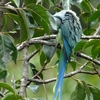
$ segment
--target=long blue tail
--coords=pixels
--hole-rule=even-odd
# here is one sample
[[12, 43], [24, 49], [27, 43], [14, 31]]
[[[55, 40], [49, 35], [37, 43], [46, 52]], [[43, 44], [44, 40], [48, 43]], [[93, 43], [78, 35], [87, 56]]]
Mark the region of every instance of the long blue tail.
[[[62, 90], [63, 78], [66, 66], [66, 58], [65, 54], [66, 56], [65, 51], [63, 48], [61, 51], [59, 63], [58, 70], [58, 78], [55, 89], [54, 100], [56, 100], [56, 99], [59, 94], [59, 100], [61, 100], [62, 96]], [[62, 66], [63, 66], [63, 67], [62, 68]]]
[[[68, 43], [64, 37], [63, 39], [63, 43], [64, 45], [61, 51], [60, 56], [59, 64], [58, 69], [58, 79], [56, 84], [54, 96], [54, 100], [56, 100], [59, 94], [59, 100], [62, 100], [62, 92], [63, 80], [64, 74], [66, 67], [67, 62], [71, 59], [70, 58], [71, 51], [69, 46]], [[66, 50], [67, 50], [67, 51], [66, 52]]]

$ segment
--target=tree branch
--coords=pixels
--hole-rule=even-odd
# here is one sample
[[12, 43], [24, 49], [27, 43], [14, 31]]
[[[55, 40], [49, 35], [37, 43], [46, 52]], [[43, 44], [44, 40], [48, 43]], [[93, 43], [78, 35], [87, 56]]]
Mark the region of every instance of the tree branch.
[[21, 82], [19, 94], [20, 94], [23, 98], [26, 90], [26, 84], [28, 76], [28, 63], [27, 59], [28, 55], [27, 47], [23, 49], [24, 62], [23, 65], [23, 72]]
[[[32, 39], [27, 42], [26, 43], [24, 42], [19, 46], [16, 48], [19, 50], [21, 50], [28, 45], [36, 43], [36, 44], [40, 44], [38, 43], [47, 45], [52, 46], [56, 46], [56, 44], [52, 42], [44, 41], [46, 40], [40, 40]], [[100, 65], [100, 61], [99, 61], [95, 59], [94, 60], [89, 56], [82, 53], [79, 53], [78, 51], [77, 56], [78, 56], [90, 61], [94, 62], [95, 64]], [[58, 44], [57, 48], [61, 48]], [[43, 38], [43, 37], [42, 36], [42, 38]], [[25, 44], [26, 44], [26, 45], [25, 46]]]
[[98, 65], [100, 65], [100, 61], [99, 61], [95, 59], [94, 60], [89, 56], [79, 52], [78, 51], [76, 55], [83, 58], [92, 62]]
[[100, 39], [100, 35], [95, 35], [97, 36], [92, 35], [94, 36], [82, 36], [82, 39]]
[[[53, 42], [47, 41], [45, 41], [51, 39], [55, 39], [57, 35], [48, 35], [44, 36], [33, 38], [28, 41], [21, 42], [23, 43], [18, 46], [17, 47], [18, 52], [19, 51], [23, 49], [25, 49], [23, 48], [27, 46], [28, 47], [29, 45], [36, 44], [43, 44], [51, 46], [55, 46], [57, 45]], [[96, 36], [82, 36], [82, 39], [100, 39], [100, 35]], [[25, 45], [26, 42], [27, 45]], [[57, 47], [60, 48], [60, 46]]]
[[[97, 74], [99, 73], [92, 71], [86, 71], [82, 70], [87, 64], [89, 62], [87, 62], [84, 64], [78, 69], [77, 70], [64, 75], [64, 78], [73, 77], [71, 76], [75, 75], [79, 73], [90, 74], [92, 75]], [[42, 80], [29, 78], [27, 80], [31, 82], [35, 82], [41, 84], [47, 84], [53, 82], [57, 80], [57, 78], [53, 78], [45, 80]]]
[[99, 23], [97, 30], [96, 28], [96, 32], [94, 34], [95, 37], [100, 31], [100, 25]]
[[[41, 84], [47, 84], [53, 82], [57, 80], [57, 78], [53, 78], [45, 80], [33, 79], [29, 78], [26, 80], [33, 82], [35, 82]], [[96, 72], [90, 71], [86, 71], [80, 70], [82, 71], [75, 73], [77, 72], [73, 72], [65, 75], [64, 78], [66, 78], [70, 77], [79, 73], [89, 74], [94, 75], [98, 73]], [[77, 70], [76, 69], [76, 71], [77, 71]]]
[[94, 63], [92, 64], [94, 68], [94, 69], [97, 73], [100, 78], [100, 73], [97, 69]]
[[[56, 35], [49, 35], [51, 36], [46, 35], [48, 36], [43, 36], [31, 39], [28, 41], [23, 42], [22, 44], [17, 47], [17, 51], [18, 49], [19, 51], [23, 49], [23, 48], [33, 44], [46, 44], [44, 45], [54, 46], [55, 48], [56, 44], [57, 43], [51, 42], [45, 40], [49, 39], [53, 38], [52, 39], [56, 38]], [[78, 56], [90, 61], [94, 62], [95, 64], [100, 65], [100, 61], [99, 61], [95, 59], [94, 60], [89, 56], [82, 53], [79, 53], [78, 51], [77, 56]], [[90, 39], [98, 37], [99, 36], [84, 36], [81, 38], [88, 39], [86, 38]], [[58, 46], [56, 47], [60, 49], [61, 48], [60, 45], [56, 45]], [[32, 55], [29, 55], [31, 56], [28, 58], [29, 60]], [[39, 40], [42, 39], [44, 40]], [[100, 39], [100, 36], [99, 37]], [[38, 50], [37, 49], [37, 51], [38, 51]], [[34, 56], [34, 53], [33, 54]]]
[[39, 48], [36, 50], [27, 57], [27, 61], [29, 61], [33, 56], [39, 52], [41, 48]]
[[54, 35], [47, 35], [39, 37], [34, 38], [34, 39], [39, 40], [45, 40], [54, 39], [58, 36], [56, 35], [52, 34]]
[[[48, 41], [35, 39], [34, 38], [28, 41], [23, 42], [22, 44], [17, 47], [18, 52], [19, 51], [23, 49], [24, 49], [24, 47], [34, 44], [44, 44], [50, 46], [55, 46], [57, 45], [53, 42], [50, 42]], [[23, 45], [26, 44], [28, 45]]]

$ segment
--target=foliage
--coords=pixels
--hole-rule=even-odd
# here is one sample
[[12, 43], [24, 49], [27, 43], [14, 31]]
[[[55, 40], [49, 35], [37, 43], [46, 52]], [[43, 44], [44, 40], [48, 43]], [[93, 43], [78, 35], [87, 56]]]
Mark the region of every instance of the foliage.
[[[29, 79], [27, 76], [26, 88], [30, 89], [33, 93], [37, 94], [41, 85], [42, 84], [46, 84], [55, 81], [55, 79], [48, 80], [50, 79], [45, 80], [43, 75], [43, 71], [46, 71], [45, 72], [50, 69], [54, 70], [56, 68], [59, 57], [59, 54], [61, 47], [57, 42], [56, 39], [55, 31], [50, 30], [50, 24], [56, 31], [57, 27], [53, 18], [52, 17], [52, 13], [57, 13], [55, 12], [63, 9], [60, 1], [64, 2], [62, 4], [63, 4], [68, 0], [8, 0], [8, 1], [3, 8], [5, 8], [4, 11], [2, 20], [3, 27], [0, 33], [0, 81], [5, 80], [8, 78], [8, 74], [10, 74], [7, 67], [12, 59], [16, 65], [19, 58], [20, 58], [19, 53], [21, 51], [25, 48], [27, 48], [28, 52], [32, 53], [26, 57], [28, 58], [22, 60], [24, 63], [24, 61], [28, 62], [30, 71], [31, 69], [31, 75]], [[92, 2], [92, 0], [71, 0], [71, 5], [73, 10], [76, 9], [76, 13], [79, 12], [80, 21], [81, 21], [83, 29], [83, 34], [82, 39], [76, 46], [71, 56], [71, 60], [69, 64], [68, 64], [70, 71], [68, 72], [70, 76], [67, 76], [67, 72], [65, 76], [65, 77], [73, 76], [74, 74], [83, 73], [82, 75], [86, 74], [88, 77], [88, 74], [93, 75], [97, 75], [96, 77], [100, 76], [99, 71], [98, 64], [100, 67], [100, 34], [99, 36], [100, 30], [100, 24], [99, 26], [100, 18], [100, 4], [96, 0], [97, 5], [95, 7]], [[73, 91], [70, 97], [70, 100], [100, 100], [100, 91], [99, 87], [96, 86], [91, 83], [88, 84], [86, 80], [83, 81], [83, 79], [78, 79], [77, 76], [74, 76], [73, 79], [76, 83], [77, 84], [75, 90], [71, 90]], [[38, 96], [38, 98], [33, 97], [29, 99], [29, 96], [22, 96], [16, 92], [20, 92], [21, 82], [20, 80], [12, 80], [12, 85], [4, 82], [0, 82], [0, 95], [1, 100], [44, 100], [44, 98]], [[40, 64], [41, 66], [39, 71], [38, 66], [34, 64], [35, 61], [31, 63], [30, 61], [33, 57], [34, 59], [35, 54], [38, 54], [38, 59], [40, 59]], [[74, 55], [78, 56], [77, 53], [81, 53], [81, 52], [85, 54], [79, 58], [80, 57], [76, 57], [76, 60]], [[8, 30], [9, 24], [9, 20], [13, 23], [12, 27]], [[32, 47], [33, 45], [33, 50], [29, 51], [28, 47]], [[46, 67], [47, 64], [50, 64], [54, 67]], [[52, 60], [53, 58], [55, 64], [51, 64]], [[44, 86], [45, 95], [47, 96], [47, 94]], [[84, 66], [84, 70], [82, 67], [82, 70], [80, 66]], [[88, 61], [88, 62], [85, 66], [84, 63]], [[52, 99], [53, 97], [53, 91], [52, 93]], [[56, 54], [58, 56], [55, 58]], [[32, 82], [35, 84], [30, 84]], [[2, 8], [0, 5], [0, 9]], [[72, 68], [73, 70], [70, 69]], [[48, 76], [48, 71], [47, 74]], [[67, 90], [66, 93], [67, 95]], [[63, 99], [64, 100], [67, 98]]]

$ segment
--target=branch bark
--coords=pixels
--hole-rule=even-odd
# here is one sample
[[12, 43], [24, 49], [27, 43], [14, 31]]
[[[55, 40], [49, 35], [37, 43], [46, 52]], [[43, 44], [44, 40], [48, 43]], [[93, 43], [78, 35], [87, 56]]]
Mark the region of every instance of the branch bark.
[[[88, 74], [93, 75], [97, 74], [97, 75], [99, 74], [95, 71], [84, 71], [83, 68], [89, 63], [87, 62], [84, 64], [78, 69], [74, 71], [64, 75], [64, 78], [72, 77], [73, 76], [80, 73]], [[31, 82], [34, 82], [42, 84], [47, 84], [53, 82], [57, 80], [57, 78], [53, 78], [45, 80], [42, 80], [29, 78], [27, 80]]]
[[82, 36], [82, 39], [89, 39], [87, 40], [92, 39], [100, 39], [100, 35], [95, 35], [91, 36]]
[[[43, 36], [31, 39], [28, 41], [23, 42], [22, 44], [17, 47], [17, 51], [18, 49], [19, 51], [30, 45], [35, 44], [43, 44], [56, 47], [59, 49], [61, 49], [60, 45], [55, 44], [57, 43], [51, 42], [45, 40], [49, 39], [53, 38], [52, 39], [56, 38], [56, 35], [49, 35], [51, 36], [46, 35], [48, 36]], [[94, 60], [89, 56], [85, 54], [81, 53], [78, 52], [77, 55], [78, 56], [85, 59], [93, 62], [98, 65], [100, 65], [100, 61], [99, 61], [95, 59]], [[87, 38], [90, 39], [97, 37], [96, 36], [92, 36], [93, 37], [91, 38], [91, 36], [83, 36], [82, 38], [87, 39]], [[27, 58], [30, 59], [30, 58], [31, 57]], [[44, 39], [42, 40], [39, 39]], [[31, 54], [30, 56], [32, 56]], [[100, 39], [100, 36], [99, 37]], [[25, 46], [25, 44], [26, 44], [26, 45]], [[34, 53], [33, 54], [34, 56]]]
[[[35, 39], [34, 38], [28, 41], [23, 42], [22, 44], [17, 47], [18, 52], [19, 51], [23, 49], [24, 49], [24, 47], [35, 44], [43, 44], [51, 46], [56, 46], [56, 44], [55, 43], [44, 40], [41, 40]], [[26, 43], [28, 45], [23, 45]]]
[[95, 59], [94, 60], [89, 56], [79, 52], [78, 51], [77, 56], [78, 56], [85, 59], [90, 61], [98, 65], [100, 65], [100, 61], [99, 61]]
[[31, 54], [27, 57], [27, 61], [29, 61], [33, 56], [39, 52], [41, 48], [39, 48], [36, 50]]
[[[17, 45], [17, 50], [20, 51], [23, 49], [25, 49], [23, 48], [27, 46], [28, 48], [29, 45], [38, 44], [43, 44], [51, 46], [56, 46], [56, 44], [52, 42], [48, 41], [45, 41], [51, 39], [56, 39], [56, 36], [58, 35], [45, 35], [47, 36], [36, 37], [38, 38], [33, 38], [28, 41], [21, 42], [23, 43], [21, 44], [18, 46]], [[100, 35], [94, 36], [95, 35], [91, 36], [82, 36], [82, 40], [83, 38], [84, 40], [86, 39], [90, 40], [88, 39], [100, 39]], [[23, 45], [26, 43], [28, 45]], [[59, 45], [58, 48], [60, 48]]]
[[28, 59], [27, 61], [28, 54], [27, 47], [23, 49], [23, 54], [24, 58], [23, 56], [24, 60], [23, 67], [23, 72], [21, 82], [19, 94], [20, 94], [23, 98], [26, 90], [26, 84], [28, 76]]

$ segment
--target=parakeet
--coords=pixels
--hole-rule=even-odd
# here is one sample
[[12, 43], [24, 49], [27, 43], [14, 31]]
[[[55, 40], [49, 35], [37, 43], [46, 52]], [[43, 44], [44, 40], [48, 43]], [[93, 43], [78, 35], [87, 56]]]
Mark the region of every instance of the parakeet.
[[67, 63], [70, 62], [70, 58], [71, 54], [72, 53], [74, 48], [76, 44], [80, 41], [82, 33], [82, 29], [79, 19], [76, 14], [76, 13], [71, 10], [61, 10], [61, 11], [56, 13], [56, 14], [53, 15], [53, 17], [58, 27], [59, 30], [60, 28], [62, 43], [63, 41], [63, 47], [62, 45], [60, 56], [58, 68], [58, 76], [55, 88], [54, 99], [55, 100], [56, 100], [58, 96], [59, 100], [62, 100], [62, 91], [63, 81], [64, 73], [66, 69]]

